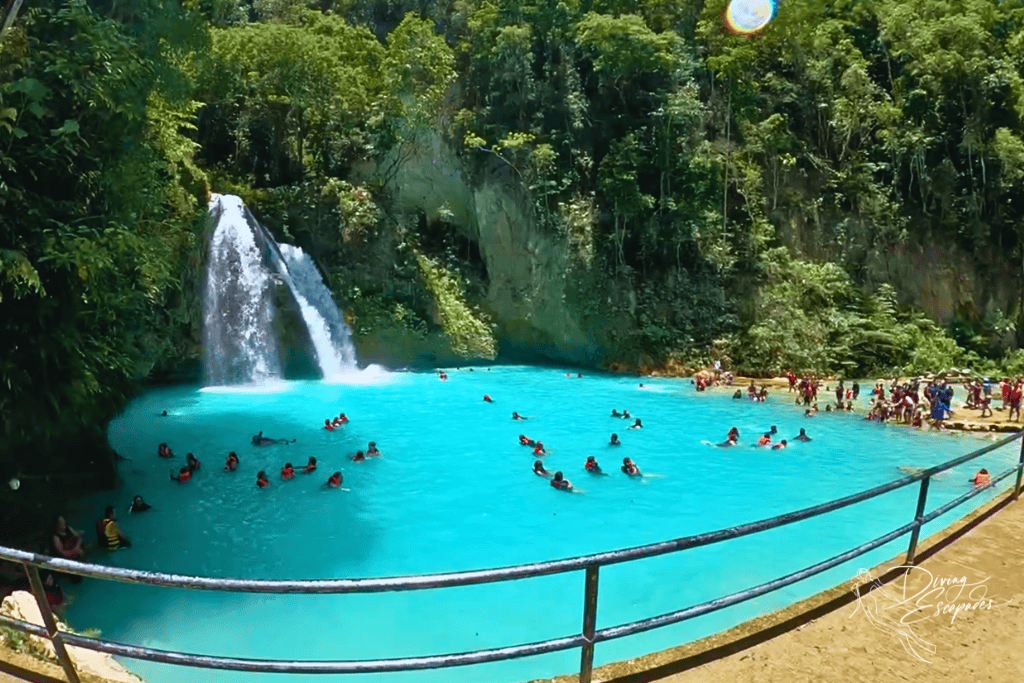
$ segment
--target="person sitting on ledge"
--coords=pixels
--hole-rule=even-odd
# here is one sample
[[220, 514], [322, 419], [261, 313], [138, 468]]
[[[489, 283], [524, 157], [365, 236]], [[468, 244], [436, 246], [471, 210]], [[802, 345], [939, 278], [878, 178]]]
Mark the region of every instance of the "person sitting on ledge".
[[58, 516], [56, 519], [55, 531], [52, 539], [53, 545], [58, 557], [74, 560], [80, 560], [84, 559], [84, 550], [82, 546], [83, 533], [68, 526], [63, 516]]

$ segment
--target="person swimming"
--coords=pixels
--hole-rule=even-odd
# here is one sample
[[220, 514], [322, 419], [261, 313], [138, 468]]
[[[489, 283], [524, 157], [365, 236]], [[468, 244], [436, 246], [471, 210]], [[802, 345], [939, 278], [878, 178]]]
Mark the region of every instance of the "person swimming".
[[173, 458], [173, 454], [166, 443], [161, 443], [158, 447], [158, 456], [165, 458]]
[[772, 449], [775, 450], [785, 449], [787, 446], [787, 440], [783, 440], [778, 443], [772, 446]]
[[533, 453], [536, 457], [536, 455], [547, 455], [546, 451], [543, 445], [543, 442], [538, 440], [535, 444]]
[[374, 441], [369, 442], [366, 454], [367, 457], [379, 457], [381, 454], [377, 447]]
[[573, 487], [569, 480], [565, 479], [562, 472], [557, 471], [549, 484], [554, 488], [566, 491], [572, 491]]
[[316, 458], [311, 456], [309, 459], [307, 466], [304, 467], [303, 470], [304, 473], [311, 473], [317, 469], [317, 462]]
[[349, 421], [349, 419], [344, 412], [343, 412], [339, 414], [338, 418], [337, 418], [340, 424], [347, 424]]
[[238, 457], [236, 453], [232, 451], [228, 454], [225, 465], [225, 471], [235, 471], [240, 462]]
[[609, 446], [617, 446], [621, 445], [621, 443], [616, 433], [613, 433], [610, 438]]
[[281, 470], [281, 475], [282, 479], [287, 480], [292, 479], [295, 473], [294, 469], [291, 463], [289, 461]]
[[636, 418], [635, 423], [635, 424], [627, 428], [630, 429], [642, 429], [643, 427], [640, 418]]
[[366, 460], [365, 454], [362, 450], [358, 450], [352, 457], [351, 455], [351, 460], [357, 462], [361, 462]]
[[991, 480], [989, 472], [985, 468], [981, 468], [976, 474], [974, 478], [969, 481], [976, 487], [980, 487], [988, 485]]
[[333, 424], [331, 423], [330, 419], [325, 419], [325, 422], [323, 428], [324, 430], [331, 431], [335, 428]]
[[258, 446], [271, 445], [281, 443], [287, 444], [294, 443], [296, 439], [289, 440], [285, 439], [273, 439], [263, 436], [261, 431], [252, 437], [252, 444]]
[[629, 412], [628, 410], [624, 410], [621, 416], [622, 419], [631, 419], [632, 417]]
[[594, 456], [588, 456], [585, 465], [585, 470], [593, 474], [605, 474], [600, 467]]
[[256, 485], [260, 488], [266, 487], [270, 484], [269, 480], [266, 475], [265, 471], [259, 471], [257, 475], [257, 480]]
[[176, 476], [172, 471], [170, 475], [170, 479], [182, 483], [187, 483], [191, 478], [192, 474], [188, 467], [181, 467], [178, 474]]
[[630, 476], [642, 476], [642, 474], [638, 467], [629, 457], [623, 459], [623, 464], [621, 468], [622, 472]]
[[197, 459], [192, 453], [188, 453], [186, 457], [186, 464], [190, 472], [192, 472], [200, 468], [200, 463]]
[[146, 503], [143, 499], [142, 496], [136, 495], [133, 500], [132, 504], [129, 511], [132, 513], [145, 511], [151, 509], [151, 506]]
[[167, 410], [163, 410], [160, 416], [167, 417], [168, 415], [168, 414]]
[[483, 398], [484, 402], [492, 403], [494, 402], [492, 398], [489, 395], [485, 394]]
[[740, 433], [737, 427], [733, 426], [728, 433], [728, 438], [734, 437], [734, 441], [738, 441], [740, 437]]
[[776, 426], [772, 425], [770, 428], [769, 433], [772, 437], [773, 436], [777, 435], [778, 431]]
[[794, 439], [800, 441], [807, 442], [812, 441], [810, 437], [806, 435], [805, 428], [800, 428], [799, 435]]
[[813, 417], [814, 415], [814, 410], [810, 409], [806, 409], [808, 410], [805, 410], [804, 417]]
[[771, 445], [771, 434], [767, 432], [762, 435], [758, 440], [757, 445], [760, 446], [767, 446]]
[[535, 442], [524, 435], [519, 435], [519, 441], [521, 445], [526, 446], [534, 446]]
[[736, 446], [738, 442], [736, 438], [731, 431], [726, 441], [721, 443], [717, 444], [718, 447], [729, 447]]
[[536, 460], [533, 467], [533, 472], [539, 476], [548, 477], [549, 473], [543, 466], [542, 461]]
[[610, 417], [617, 418], [621, 418], [622, 416], [616, 409], [612, 409]]
[[512, 419], [515, 420], [525, 420], [529, 418], [527, 418], [518, 414], [517, 412], [513, 411], [512, 414]]
[[336, 488], [341, 486], [342, 480], [342, 475], [340, 471], [339, 471], [332, 474], [329, 478], [326, 484], [327, 487], [332, 487]]

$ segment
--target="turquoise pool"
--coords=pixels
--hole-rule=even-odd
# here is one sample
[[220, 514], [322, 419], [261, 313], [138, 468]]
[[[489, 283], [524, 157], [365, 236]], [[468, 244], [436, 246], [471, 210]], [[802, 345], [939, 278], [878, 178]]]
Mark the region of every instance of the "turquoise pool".
[[[529, 367], [452, 369], [446, 382], [431, 373], [366, 372], [344, 383], [284, 382], [254, 391], [174, 387], [147, 391], [110, 425], [110, 442], [124, 458], [121, 489], [78, 502], [73, 519], [89, 531], [107, 503], [114, 504], [133, 548], [93, 560], [133, 568], [224, 577], [311, 579], [373, 577], [478, 569], [574, 556], [704, 532], [825, 502], [901, 476], [896, 467], [933, 465], [983, 445], [979, 438], [910, 432], [841, 414], [804, 418], [786, 393], [775, 393], [765, 405], [733, 400], [727, 393], [696, 393], [688, 380], [643, 379], [615, 376], [566, 377], [564, 370]], [[72, 590], [71, 624], [99, 628], [107, 638], [154, 647], [228, 656], [294, 659], [361, 659], [439, 654], [510, 645], [577, 633], [581, 627], [583, 572], [482, 586], [387, 594], [319, 596], [283, 596], [195, 592], [87, 581]], [[915, 485], [831, 515], [745, 539], [601, 570], [598, 628], [677, 609], [763, 582], [843, 551], [911, 519], [917, 494]], [[872, 566], [905, 550], [906, 538], [816, 578], [737, 607], [661, 630], [596, 646], [596, 665], [634, 657], [712, 634], [852, 578], [860, 567]], [[510, 683], [577, 671], [579, 650], [526, 659], [445, 670], [373, 675], [374, 680]], [[1003, 448], [932, 482], [929, 510], [965, 491], [976, 468], [1002, 471], [1016, 462], [1016, 448]], [[125, 660], [124, 664], [152, 683], [252, 681], [252, 674], [192, 670]], [[532, 450], [518, 444], [519, 433], [545, 442], [547, 469], [562, 471], [584, 494], [558, 492], [531, 472]], [[750, 446], [773, 423], [791, 446], [779, 452]], [[278, 473], [286, 461], [304, 466], [310, 455], [319, 459], [319, 471], [283, 482]], [[169, 481], [191, 451], [203, 465], [187, 485]], [[618, 470], [624, 456], [660, 478], [630, 479]], [[383, 457], [356, 464], [348, 457], [375, 440]], [[739, 448], [712, 448], [734, 424], [742, 431]], [[297, 439], [293, 444], [255, 447], [250, 438], [260, 430], [268, 437]], [[644, 430], [629, 430], [630, 421], [608, 417], [613, 407], [643, 419]], [[132, 516], [126, 510], [134, 494], [142, 494], [154, 509]], [[338, 431], [323, 431], [322, 423], [343, 411], [352, 420]], [[591, 454], [611, 476], [595, 477], [582, 469]], [[233, 449], [242, 460], [237, 472], [223, 472], [224, 457]], [[325, 489], [326, 478], [341, 469], [346, 490]], [[159, 443], [168, 442], [176, 457], [172, 462], [155, 455]], [[255, 487], [255, 473], [262, 468], [271, 477], [268, 489]], [[791, 441], [802, 426], [814, 440], [807, 444]], [[616, 449], [606, 445], [613, 431], [624, 444]], [[953, 521], [950, 517], [933, 522], [925, 534]], [[308, 678], [267, 674], [274, 681]], [[512, 410], [532, 419], [513, 422]]]

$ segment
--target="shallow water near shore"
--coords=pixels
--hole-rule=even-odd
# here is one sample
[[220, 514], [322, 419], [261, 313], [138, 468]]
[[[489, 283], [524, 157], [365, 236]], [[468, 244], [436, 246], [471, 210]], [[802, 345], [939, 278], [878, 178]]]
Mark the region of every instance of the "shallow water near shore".
[[[733, 400], [727, 393], [696, 393], [689, 380], [643, 379], [615, 376], [572, 376], [547, 368], [498, 367], [452, 370], [446, 383], [430, 373], [370, 373], [339, 382], [285, 382], [252, 390], [178, 387], [149, 390], [109, 426], [110, 443], [123, 456], [121, 489], [79, 501], [72, 517], [88, 532], [106, 504], [114, 503], [133, 548], [112, 554], [93, 553], [92, 561], [139, 569], [220, 577], [305, 579], [379, 577], [479, 569], [576, 556], [706, 532], [819, 504], [904, 476], [897, 468], [935, 465], [988, 443], [974, 437], [921, 433], [870, 423], [854, 415], [823, 414], [805, 419], [786, 392], [774, 392], [765, 405]], [[89, 581], [70, 589], [72, 626], [99, 628], [108, 639], [160, 648], [226, 656], [304, 660], [393, 658], [452, 653], [531, 642], [579, 633], [582, 624], [583, 572], [534, 579], [442, 590], [356, 595], [262, 595], [174, 590]], [[657, 615], [765, 582], [840, 553], [912, 520], [919, 486], [913, 485], [829, 515], [742, 539], [601, 570], [598, 629]], [[653, 652], [714, 633], [854, 578], [859, 567], [871, 567], [906, 550], [906, 536], [864, 557], [779, 592], [689, 622], [596, 646], [597, 665]], [[578, 671], [579, 649], [538, 657], [437, 671], [372, 675], [375, 681], [522, 681]], [[1018, 450], [1010, 445], [936, 478], [929, 489], [929, 510], [969, 490], [968, 480], [980, 466], [999, 473], [1016, 463]], [[252, 681], [252, 674], [189, 669], [121, 660], [151, 683]], [[563, 471], [583, 495], [560, 493], [531, 472], [532, 450], [518, 444], [519, 433], [546, 443], [546, 469]], [[773, 423], [791, 446], [779, 452], [750, 446]], [[993, 497], [990, 491], [924, 528], [923, 538]], [[317, 472], [283, 482], [278, 472], [287, 460], [299, 468], [312, 455], [320, 462]], [[203, 465], [188, 485], [168, 481], [191, 451]], [[663, 476], [632, 480], [618, 471], [623, 457], [631, 457], [645, 471]], [[355, 464], [348, 456], [375, 440], [384, 457]], [[344, 411], [352, 422], [333, 433], [321, 429], [324, 419]], [[288, 445], [251, 446], [251, 436], [261, 430], [266, 437], [297, 439]], [[713, 448], [735, 424], [741, 431], [740, 447]], [[142, 494], [154, 509], [138, 515], [126, 512], [133, 495]], [[613, 407], [643, 419], [644, 430], [608, 416]], [[594, 455], [610, 476], [597, 477], [582, 470], [587, 456]], [[347, 491], [327, 489], [323, 484], [333, 471], [342, 470]], [[224, 457], [233, 449], [242, 460], [238, 472], [223, 472]], [[255, 487], [255, 473], [262, 468], [271, 478], [267, 490]], [[157, 458], [160, 442], [168, 442], [176, 459]], [[792, 441], [802, 426], [814, 440], [807, 444]], [[607, 446], [612, 431], [624, 442], [617, 449]], [[273, 680], [309, 680], [307, 676], [274, 675]], [[513, 422], [512, 410], [532, 419]], [[329, 678], [364, 681], [365, 675]]]

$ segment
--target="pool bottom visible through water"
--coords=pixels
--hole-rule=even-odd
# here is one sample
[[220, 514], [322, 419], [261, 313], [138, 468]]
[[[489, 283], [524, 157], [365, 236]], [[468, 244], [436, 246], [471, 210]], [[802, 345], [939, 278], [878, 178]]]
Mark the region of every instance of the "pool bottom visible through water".
[[[109, 426], [110, 443], [124, 457], [121, 488], [79, 501], [72, 517], [77, 527], [90, 530], [106, 504], [114, 504], [132, 548], [90, 556], [99, 563], [163, 572], [232, 578], [297, 579], [384, 577], [481, 569], [578, 556], [707, 532], [820, 504], [904, 476], [898, 467], [927, 467], [984, 446], [980, 439], [903, 430], [833, 413], [805, 419], [787, 392], [777, 392], [764, 404], [732, 400], [730, 394], [696, 392], [688, 380], [639, 380], [617, 376], [577, 376], [546, 368], [497, 367], [451, 370], [447, 382], [430, 373], [364, 373], [341, 383], [290, 382], [254, 389], [161, 388], [147, 391]], [[358, 660], [436, 655], [513, 645], [578, 634], [582, 625], [584, 572], [482, 585], [408, 592], [336, 595], [274, 595], [192, 591], [88, 580], [71, 590], [69, 620], [75, 628], [98, 628], [107, 639], [164, 649], [233, 657], [299, 660]], [[601, 568], [597, 628], [644, 619], [755, 586], [846, 551], [912, 520], [919, 487], [914, 485], [827, 515], [771, 531], [674, 554]], [[907, 535], [875, 551], [808, 580], [734, 607], [655, 631], [596, 644], [595, 665], [631, 658], [704, 637], [851, 580], [861, 567], [872, 567], [906, 551]], [[579, 671], [579, 649], [516, 660], [430, 671], [326, 676], [332, 680], [453, 681], [511, 683]], [[1016, 463], [1016, 449], [1008, 446], [934, 478], [929, 491], [928, 511], [971, 489], [968, 480], [980, 466], [999, 473]], [[249, 681], [254, 674], [191, 669], [125, 659], [122, 663], [151, 683]], [[563, 472], [580, 493], [559, 492], [532, 472], [532, 450], [517, 443], [520, 434], [545, 442], [544, 467]], [[922, 539], [995, 495], [988, 492], [925, 527]], [[192, 451], [203, 465], [187, 485], [169, 480]], [[783, 451], [751, 446], [773, 424], [790, 445]], [[311, 455], [319, 462], [317, 471], [283, 482], [278, 471], [287, 462], [303, 467]], [[648, 476], [630, 479], [618, 469], [623, 457], [631, 457]], [[375, 440], [383, 456], [355, 463], [349, 457]], [[296, 442], [256, 448], [250, 438], [259, 433]], [[733, 425], [741, 430], [739, 447], [715, 448]], [[351, 422], [330, 433], [320, 426], [343, 411]], [[642, 419], [643, 429], [629, 430], [633, 422], [609, 417], [613, 408]], [[130, 515], [128, 505], [138, 493], [154, 508]], [[234, 473], [222, 469], [227, 452], [236, 450], [242, 463]], [[609, 476], [590, 475], [582, 466], [592, 454]], [[336, 469], [344, 473], [343, 491], [323, 486]], [[157, 458], [157, 444], [169, 444], [175, 459]], [[259, 469], [270, 475], [270, 487], [254, 486]], [[806, 444], [791, 440], [803, 426], [813, 439]], [[309, 680], [307, 676], [281, 674], [273, 680]], [[623, 445], [607, 445], [614, 431]], [[512, 410], [531, 419], [514, 422]]]

